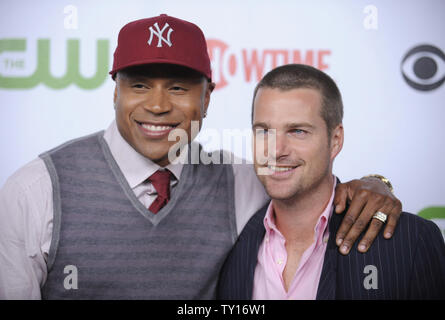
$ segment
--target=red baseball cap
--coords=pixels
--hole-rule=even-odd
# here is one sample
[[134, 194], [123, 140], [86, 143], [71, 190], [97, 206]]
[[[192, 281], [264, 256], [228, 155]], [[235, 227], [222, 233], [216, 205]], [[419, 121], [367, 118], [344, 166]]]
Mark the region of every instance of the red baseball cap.
[[113, 78], [119, 70], [132, 66], [156, 63], [164, 63], [184, 66], [196, 70], [211, 80], [211, 67], [205, 38], [201, 29], [194, 24], [162, 13], [160, 16], [133, 21], [125, 25], [120, 31], [118, 37], [118, 44], [114, 54], [113, 68], [110, 72]]

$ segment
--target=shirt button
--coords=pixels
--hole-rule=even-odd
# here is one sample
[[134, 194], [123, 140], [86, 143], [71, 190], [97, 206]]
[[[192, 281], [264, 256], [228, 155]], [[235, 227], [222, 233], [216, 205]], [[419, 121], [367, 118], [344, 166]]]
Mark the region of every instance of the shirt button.
[[323, 239], [323, 241], [324, 243], [328, 243], [329, 237], [330, 236], [325, 236]]
[[283, 262], [283, 260], [282, 259], [278, 259], [277, 262], [280, 266]]

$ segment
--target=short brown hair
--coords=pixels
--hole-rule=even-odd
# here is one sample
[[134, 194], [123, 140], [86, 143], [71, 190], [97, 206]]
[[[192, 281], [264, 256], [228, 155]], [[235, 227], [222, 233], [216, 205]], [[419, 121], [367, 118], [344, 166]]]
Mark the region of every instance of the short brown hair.
[[320, 91], [322, 98], [322, 102], [321, 115], [327, 125], [328, 135], [329, 137], [333, 129], [342, 122], [343, 114], [343, 106], [341, 94], [333, 79], [323, 72], [311, 66], [299, 64], [288, 64], [276, 68], [267, 73], [256, 86], [253, 97], [252, 106], [252, 112], [251, 119], [253, 123], [254, 104], [255, 98], [259, 89], [264, 88], [279, 89], [285, 91], [301, 88], [310, 88]]

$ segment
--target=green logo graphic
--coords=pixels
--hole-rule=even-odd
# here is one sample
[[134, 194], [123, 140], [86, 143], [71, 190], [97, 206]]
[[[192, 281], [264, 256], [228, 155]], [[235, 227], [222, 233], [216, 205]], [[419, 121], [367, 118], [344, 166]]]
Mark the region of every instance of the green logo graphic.
[[[79, 39], [67, 39], [67, 66], [65, 75], [61, 77], [55, 77], [50, 74], [50, 39], [38, 39], [37, 46], [37, 67], [35, 71], [31, 76], [25, 77], [7, 77], [0, 75], [0, 88], [11, 89], [27, 89], [32, 88], [42, 83], [53, 89], [64, 89], [72, 83], [83, 89], [94, 89], [100, 86], [105, 80], [108, 74], [109, 62], [108, 63], [109, 51], [109, 41], [102, 39], [97, 40], [96, 71], [95, 75], [89, 78], [83, 77], [79, 71]], [[0, 56], [3, 52], [10, 51], [16, 52], [19, 51], [26, 51], [26, 39], [0, 39]], [[6, 58], [4, 62], [6, 66], [13, 67], [23, 67], [24, 61], [12, 61]]]
[[[434, 219], [443, 219], [445, 222], [445, 207], [428, 207], [426, 208], [421, 210], [418, 214], [420, 217], [431, 220]], [[442, 227], [440, 226], [442, 233], [445, 239], [445, 229], [442, 224]]]
[[426, 219], [445, 219], [445, 207], [427, 207], [419, 212], [418, 215]]

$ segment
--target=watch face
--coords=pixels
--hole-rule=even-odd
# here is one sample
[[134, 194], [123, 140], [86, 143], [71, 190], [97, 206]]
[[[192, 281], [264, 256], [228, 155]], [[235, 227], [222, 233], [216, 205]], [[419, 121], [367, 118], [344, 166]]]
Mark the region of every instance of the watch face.
[[388, 179], [381, 175], [376, 174], [372, 174], [364, 177], [372, 177], [376, 178], [380, 180], [387, 185], [391, 192], [393, 193], [393, 187], [391, 183]]

